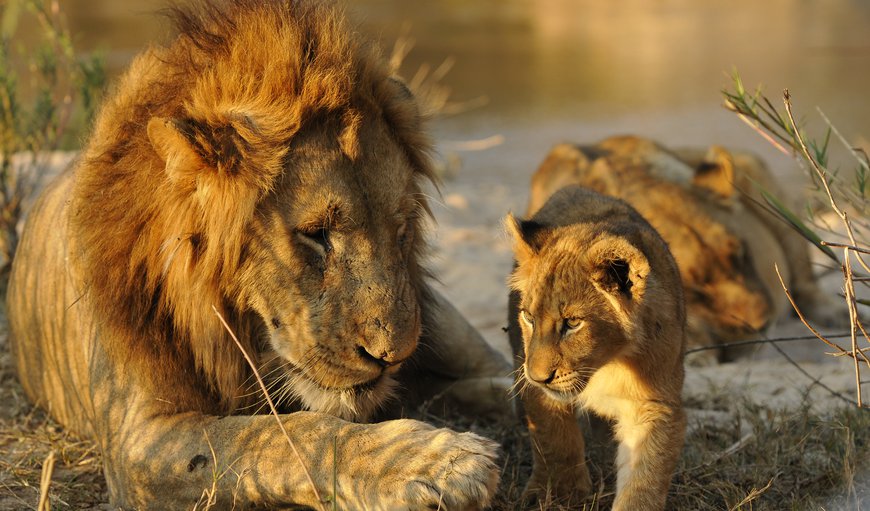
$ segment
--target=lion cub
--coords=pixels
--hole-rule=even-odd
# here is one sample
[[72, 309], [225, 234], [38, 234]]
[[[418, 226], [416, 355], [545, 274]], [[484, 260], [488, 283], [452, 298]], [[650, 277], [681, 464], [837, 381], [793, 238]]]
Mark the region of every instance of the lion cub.
[[563, 503], [577, 503], [591, 493], [591, 481], [584, 457], [584, 441], [574, 409], [584, 408], [613, 421], [618, 446], [616, 496], [613, 510], [663, 510], [669, 485], [684, 440], [685, 420], [681, 399], [683, 368], [685, 313], [679, 273], [665, 242], [636, 211], [624, 202], [575, 186], [560, 189], [530, 220], [518, 220], [509, 214], [505, 224], [513, 237], [516, 267], [511, 277], [510, 331], [511, 345], [523, 371], [517, 371], [534, 455], [532, 475], [526, 490], [527, 496], [549, 496]]

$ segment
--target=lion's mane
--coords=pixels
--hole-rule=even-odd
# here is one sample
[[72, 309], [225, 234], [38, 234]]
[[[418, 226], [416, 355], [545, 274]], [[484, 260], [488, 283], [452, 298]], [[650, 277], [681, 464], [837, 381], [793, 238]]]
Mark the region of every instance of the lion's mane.
[[[99, 319], [113, 334], [101, 336], [104, 349], [126, 370], [150, 382], [180, 381], [200, 391], [198, 396], [176, 396], [176, 407], [220, 413], [236, 409], [241, 384], [249, 375], [244, 360], [209, 305], [214, 305], [234, 325], [247, 352], [256, 351], [259, 319], [228, 297], [250, 234], [246, 229], [260, 201], [284, 175], [287, 153], [298, 133], [317, 123], [341, 119], [339, 143], [346, 158], [355, 159], [359, 153], [358, 134], [364, 116], [382, 116], [420, 178], [433, 178], [428, 159], [429, 142], [421, 132], [415, 102], [405, 97], [375, 49], [362, 42], [331, 5], [287, 1], [238, 0], [231, 2], [207, 2], [195, 9], [173, 8], [169, 13], [179, 34], [169, 45], [152, 48], [137, 58], [102, 108], [75, 178], [70, 223], [80, 281]], [[197, 172], [171, 172], [149, 139], [148, 124], [154, 118], [172, 119], [176, 130], [192, 145], [205, 168]], [[419, 268], [411, 274], [421, 279]]]

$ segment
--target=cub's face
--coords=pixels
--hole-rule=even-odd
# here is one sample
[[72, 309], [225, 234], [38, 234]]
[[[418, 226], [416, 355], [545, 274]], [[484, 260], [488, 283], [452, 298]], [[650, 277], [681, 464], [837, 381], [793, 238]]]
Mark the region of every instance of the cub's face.
[[265, 361], [279, 397], [300, 399], [309, 409], [324, 411], [350, 419], [364, 419], [391, 394], [391, 376], [414, 351], [421, 331], [420, 290], [421, 277], [417, 257], [422, 245], [420, 222], [426, 208], [418, 185], [419, 173], [414, 173], [405, 155], [382, 124], [370, 123], [361, 129], [359, 157], [354, 161], [344, 155], [336, 138], [316, 131], [297, 135], [286, 164], [288, 169], [276, 189], [259, 208], [253, 225], [254, 231], [240, 280], [242, 300], [262, 318], [273, 359]]
[[[525, 356], [523, 375], [530, 384], [538, 386], [554, 399], [569, 402], [574, 400], [583, 390], [594, 373], [621, 353], [629, 343], [621, 326], [614, 316], [611, 304], [588, 279], [566, 268], [571, 265], [570, 258], [548, 257], [533, 272], [536, 283], [523, 290], [518, 320], [522, 333]], [[548, 277], [559, 274], [562, 278], [557, 282]]]
[[571, 402], [583, 392], [589, 380], [601, 367], [632, 350], [631, 332], [635, 312], [642, 298], [648, 266], [642, 255], [626, 243], [615, 243], [613, 238], [591, 239], [582, 227], [572, 226], [554, 229], [527, 244], [522, 237], [524, 223], [520, 222], [514, 232], [517, 255], [517, 267], [511, 280], [512, 287], [520, 296], [516, 320], [521, 330], [525, 356], [522, 375], [531, 384], [539, 387], [556, 400]]

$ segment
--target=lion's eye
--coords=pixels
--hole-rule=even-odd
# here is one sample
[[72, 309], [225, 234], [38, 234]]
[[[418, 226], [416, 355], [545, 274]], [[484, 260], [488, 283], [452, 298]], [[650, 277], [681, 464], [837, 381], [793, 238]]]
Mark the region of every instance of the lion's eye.
[[573, 333], [581, 329], [586, 325], [584, 319], [573, 317], [563, 319], [563, 324], [562, 331], [563, 335]]
[[407, 246], [413, 237], [413, 226], [411, 220], [405, 220], [400, 226], [397, 232], [397, 237], [399, 245], [403, 247]]
[[308, 231], [301, 230], [297, 231], [300, 240], [319, 254], [325, 257], [328, 253], [332, 251], [332, 244], [330, 239], [330, 235], [328, 230], [321, 228], [316, 230]]
[[521, 319], [531, 328], [534, 328], [534, 319], [530, 313], [526, 310], [525, 309], [521, 309], [520, 314]]

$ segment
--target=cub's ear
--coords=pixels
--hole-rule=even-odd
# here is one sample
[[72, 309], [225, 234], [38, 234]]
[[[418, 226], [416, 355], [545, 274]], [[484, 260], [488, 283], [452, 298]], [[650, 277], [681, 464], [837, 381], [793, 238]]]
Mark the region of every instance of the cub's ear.
[[508, 213], [504, 220], [505, 228], [510, 234], [513, 240], [513, 247], [517, 261], [521, 264], [536, 254], [546, 240], [550, 233], [550, 228], [546, 226], [531, 220], [523, 220], [515, 218], [512, 213]]
[[642, 297], [646, 288], [646, 280], [650, 271], [650, 265], [648, 260], [640, 250], [622, 238], [608, 238], [593, 244], [588, 253], [592, 259], [591, 278], [595, 286], [615, 300], [624, 308], [630, 303], [638, 302]]
[[729, 201], [734, 197], [736, 190], [734, 182], [735, 176], [733, 156], [726, 150], [719, 146], [711, 146], [704, 158], [697, 167], [693, 179], [693, 185], [706, 190], [721, 199]]
[[194, 179], [203, 172], [213, 171], [220, 175], [228, 175], [236, 173], [242, 160], [242, 148], [247, 145], [233, 126], [212, 127], [205, 123], [190, 119], [172, 119], [153, 117], [147, 124], [147, 134], [156, 152], [166, 165], [165, 169], [169, 177], [175, 182], [183, 182]]

